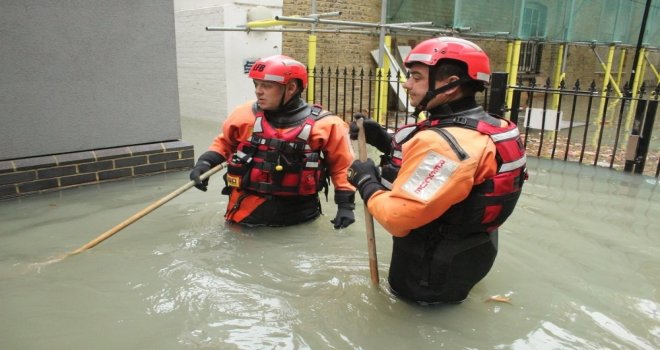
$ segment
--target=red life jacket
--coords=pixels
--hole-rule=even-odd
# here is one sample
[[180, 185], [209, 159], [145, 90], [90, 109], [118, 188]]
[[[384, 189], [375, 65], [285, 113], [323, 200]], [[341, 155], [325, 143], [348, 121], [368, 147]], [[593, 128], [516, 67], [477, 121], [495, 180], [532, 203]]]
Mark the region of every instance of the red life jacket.
[[312, 150], [308, 143], [315, 121], [328, 114], [321, 114], [322, 107], [314, 105], [303, 123], [284, 132], [278, 132], [267, 120], [262, 110], [256, 110], [253, 132], [249, 139], [239, 143], [237, 150], [227, 163], [228, 167], [226, 179], [227, 186], [240, 188], [249, 192], [266, 195], [309, 195], [317, 193], [325, 186], [325, 167], [319, 150]]
[[467, 154], [450, 134], [442, 128], [451, 126], [467, 128], [489, 136], [496, 146], [496, 158], [498, 162], [498, 172], [483, 183], [474, 187], [469, 196], [463, 201], [453, 206], [438, 219], [430, 225], [435, 226], [444, 226], [437, 228], [448, 234], [459, 236], [473, 232], [491, 232], [501, 225], [512, 212], [520, 195], [523, 182], [527, 178], [525, 150], [517, 127], [514, 123], [507, 121], [508, 125], [504, 127], [500, 126], [501, 119], [488, 115], [479, 107], [447, 118], [426, 120], [415, 124], [404, 126], [392, 137], [393, 151], [382, 162], [382, 184], [389, 188], [396, 177], [401, 165], [402, 145], [418, 132], [429, 128], [435, 131], [448, 142], [460, 160], [466, 159]]

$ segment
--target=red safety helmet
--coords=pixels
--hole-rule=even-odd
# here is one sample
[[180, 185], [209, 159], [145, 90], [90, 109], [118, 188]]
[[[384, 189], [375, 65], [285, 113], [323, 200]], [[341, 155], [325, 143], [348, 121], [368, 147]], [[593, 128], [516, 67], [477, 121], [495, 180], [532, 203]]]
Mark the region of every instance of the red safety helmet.
[[451, 37], [439, 37], [426, 40], [415, 46], [410, 52], [403, 63], [409, 68], [415, 62], [430, 66], [434, 66], [440, 61], [444, 59], [451, 59], [463, 62], [467, 65], [468, 75], [471, 79], [485, 83], [489, 83], [491, 73], [489, 59], [485, 52], [478, 46], [472, 42], [462, 39]]
[[257, 60], [252, 66], [248, 74], [249, 78], [276, 82], [285, 85], [292, 79], [296, 79], [300, 80], [303, 89], [307, 88], [308, 79], [306, 67], [301, 63], [288, 56], [280, 55], [275, 55]]

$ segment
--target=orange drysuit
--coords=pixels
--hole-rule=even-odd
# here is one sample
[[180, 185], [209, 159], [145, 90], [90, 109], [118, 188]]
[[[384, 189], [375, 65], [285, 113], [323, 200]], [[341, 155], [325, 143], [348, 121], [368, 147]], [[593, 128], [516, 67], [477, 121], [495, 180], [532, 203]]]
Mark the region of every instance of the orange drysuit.
[[[323, 155], [328, 174], [336, 190], [355, 191], [354, 187], [347, 181], [347, 170], [350, 166], [354, 158], [348, 135], [348, 129], [346, 123], [337, 116], [331, 115], [316, 120], [312, 128], [308, 143], [312, 150], [320, 151]], [[220, 154], [227, 159], [232, 159], [240, 142], [248, 140], [252, 134], [256, 118], [255, 114], [256, 106], [254, 101], [239, 106], [229, 115], [223, 124], [222, 131], [214, 140], [209, 149]], [[232, 188], [225, 216], [227, 221], [240, 223], [260, 206], [269, 200], [268, 197], [251, 192], [247, 192], [240, 188]], [[293, 128], [275, 128], [278, 132], [285, 133]]]
[[[432, 130], [426, 130], [419, 132], [403, 145], [402, 165], [391, 191], [378, 191], [368, 201], [369, 211], [378, 222], [394, 236], [399, 237], [405, 236], [412, 230], [428, 224], [442, 215], [453, 205], [463, 201], [470, 193], [473, 187], [483, 182], [486, 178], [494, 176], [497, 171], [497, 163], [495, 157], [495, 146], [490, 137], [473, 130], [457, 127], [447, 127], [447, 131], [460, 141], [460, 145], [470, 156], [461, 162], [449, 142]], [[430, 168], [439, 161], [445, 161], [441, 168]], [[433, 177], [433, 182], [428, 182], [428, 175], [434, 171], [438, 172]]]

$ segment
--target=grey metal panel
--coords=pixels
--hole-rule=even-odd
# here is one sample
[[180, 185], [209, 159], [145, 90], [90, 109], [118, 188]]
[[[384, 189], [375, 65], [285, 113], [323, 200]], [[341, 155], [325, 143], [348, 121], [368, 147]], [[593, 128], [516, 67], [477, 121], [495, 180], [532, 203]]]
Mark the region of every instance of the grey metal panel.
[[0, 3], [0, 102], [0, 160], [179, 139], [181, 135], [177, 85], [173, 2], [166, 0], [56, 0], [52, 1], [24, 0], [5, 0]]

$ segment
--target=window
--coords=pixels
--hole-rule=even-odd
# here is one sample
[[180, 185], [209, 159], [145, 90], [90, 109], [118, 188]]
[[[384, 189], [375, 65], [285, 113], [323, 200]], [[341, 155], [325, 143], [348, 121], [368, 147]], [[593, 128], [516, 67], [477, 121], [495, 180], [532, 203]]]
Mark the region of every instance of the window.
[[532, 40], [521, 43], [521, 50], [519, 60], [519, 65], [518, 72], [523, 73], [536, 74], [540, 72], [541, 61], [543, 48], [542, 43], [536, 40], [545, 38], [546, 34], [546, 27], [547, 7], [537, 2], [527, 2], [524, 7], [520, 30], [520, 38]]

